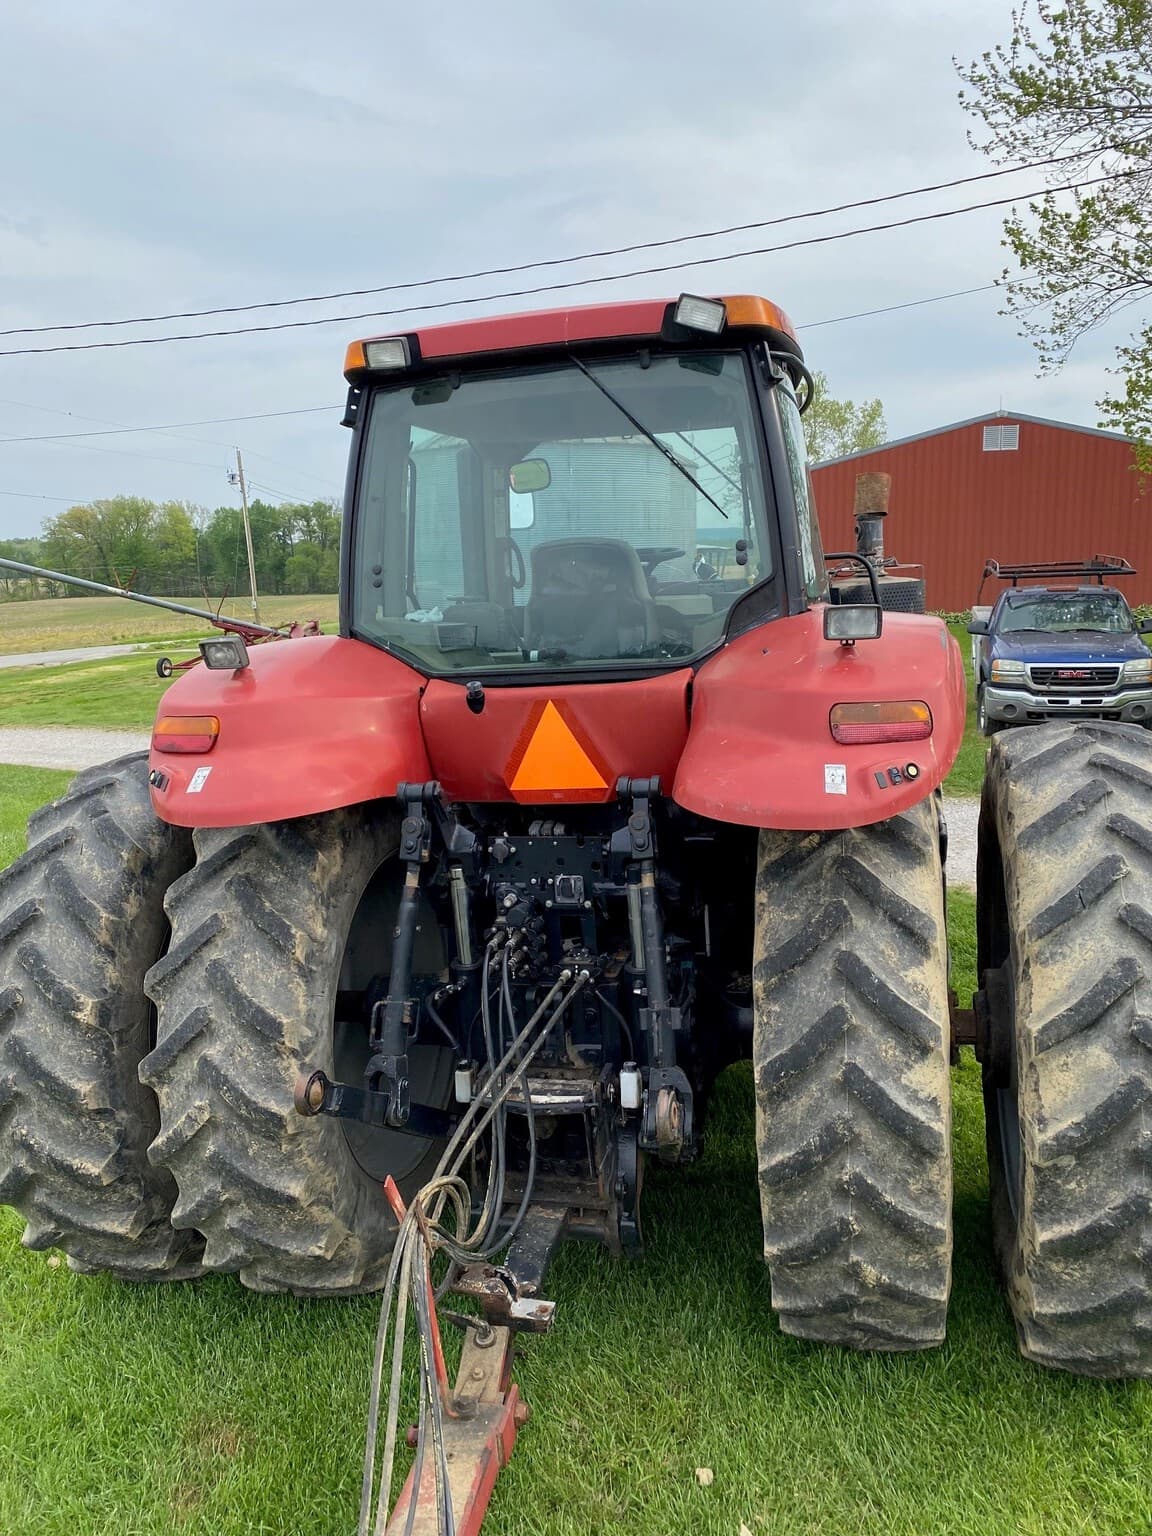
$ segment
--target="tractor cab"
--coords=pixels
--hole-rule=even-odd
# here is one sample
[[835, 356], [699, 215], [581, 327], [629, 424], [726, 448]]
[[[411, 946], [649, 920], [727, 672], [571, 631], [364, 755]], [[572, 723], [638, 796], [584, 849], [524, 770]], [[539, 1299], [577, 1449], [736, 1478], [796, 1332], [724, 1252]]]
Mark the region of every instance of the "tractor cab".
[[627, 304], [533, 316], [530, 335], [521, 323], [481, 321], [352, 345], [348, 354], [349, 421], [355, 428], [345, 573], [344, 632], [388, 651], [426, 675], [529, 682], [549, 674], [643, 675], [697, 661], [746, 628], [804, 606], [825, 589], [823, 563], [809, 495], [800, 412], [809, 380], [791, 326], [781, 311], [761, 299], [682, 299], [676, 303]]

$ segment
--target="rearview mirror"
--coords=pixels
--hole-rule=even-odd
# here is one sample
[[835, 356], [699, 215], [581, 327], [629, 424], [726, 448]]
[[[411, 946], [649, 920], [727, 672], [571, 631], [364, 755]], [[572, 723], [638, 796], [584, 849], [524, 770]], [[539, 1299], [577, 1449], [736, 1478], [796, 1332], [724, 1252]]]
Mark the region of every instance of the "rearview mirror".
[[1152, 633], [1152, 618], [1138, 620], [1137, 629], [1137, 633], [1142, 634]]
[[983, 635], [989, 633], [989, 625], [987, 620], [981, 619], [973, 619], [966, 626], [967, 632], [971, 635]]
[[509, 487], [512, 492], [519, 494], [530, 494], [547, 489], [551, 482], [550, 466], [546, 460], [538, 458], [522, 461], [511, 466], [509, 473]]

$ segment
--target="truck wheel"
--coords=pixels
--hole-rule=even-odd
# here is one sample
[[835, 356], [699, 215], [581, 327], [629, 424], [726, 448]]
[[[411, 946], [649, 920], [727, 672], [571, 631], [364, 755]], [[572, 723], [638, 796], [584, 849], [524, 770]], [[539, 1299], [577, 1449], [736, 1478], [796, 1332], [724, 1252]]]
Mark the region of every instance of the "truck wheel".
[[[383, 1281], [396, 1227], [380, 1187], [389, 1172], [408, 1195], [431, 1175], [441, 1147], [437, 1141], [327, 1117], [303, 1118], [294, 1109], [293, 1091], [299, 1074], [322, 1068], [332, 1079], [360, 1085], [368, 1056], [366, 1021], [349, 996], [364, 997], [387, 971], [402, 874], [397, 860], [398, 818], [389, 808], [361, 807], [293, 821], [195, 834], [197, 865], [170, 889], [167, 905], [174, 935], [168, 954], [149, 974], [146, 985], [158, 1008], [158, 1042], [140, 1070], [160, 1101], [161, 1129], [150, 1156], [173, 1173], [180, 1190], [172, 1222], [204, 1232], [208, 1268], [237, 1272], [252, 1289], [311, 1295], [353, 1294], [377, 1288]], [[452, 1095], [454, 1056], [448, 1049], [418, 1044], [409, 1050], [412, 1101], [446, 1108]], [[414, 970], [439, 974], [445, 963], [439, 928], [430, 912], [420, 923]]]
[[0, 1201], [14, 1206], [25, 1220], [24, 1245], [32, 1249], [61, 1248], [77, 1270], [106, 1270], [126, 1280], [184, 1279], [200, 1272], [198, 1234], [173, 1230], [168, 1217], [177, 1190], [169, 1175], [151, 1166], [146, 1153], [160, 1123], [156, 1100], [138, 1079], [138, 1064], [151, 1043], [152, 1012], [143, 989], [144, 974], [167, 947], [168, 929], [163, 907], [164, 889], [193, 862], [191, 836], [156, 819], [149, 800], [146, 757], [137, 754], [79, 774], [64, 797], [36, 812], [29, 822], [29, 850], [0, 876]]
[[765, 1245], [775, 1308], [784, 1333], [860, 1349], [905, 1350], [937, 1345], [944, 1339], [951, 1258], [951, 1173], [947, 965], [939, 818], [931, 798], [899, 816], [872, 826], [830, 833], [761, 832], [756, 893], [755, 1034], [758, 1158]]
[[1152, 1170], [1149, 1165], [1152, 1086], [1152, 783], [1146, 737], [1138, 728], [1103, 722], [1067, 722], [1011, 733], [992, 749], [982, 800], [978, 852], [978, 960], [987, 1033], [983, 1072], [994, 1239], [1024, 1356], [1083, 1374], [1116, 1377], [1152, 1375], [1152, 1279], [1148, 1259], [1148, 1229], [1152, 1208]]
[[1005, 722], [989, 718], [987, 714], [983, 684], [977, 688], [977, 726], [980, 733], [983, 737], [988, 738], [1002, 731]]

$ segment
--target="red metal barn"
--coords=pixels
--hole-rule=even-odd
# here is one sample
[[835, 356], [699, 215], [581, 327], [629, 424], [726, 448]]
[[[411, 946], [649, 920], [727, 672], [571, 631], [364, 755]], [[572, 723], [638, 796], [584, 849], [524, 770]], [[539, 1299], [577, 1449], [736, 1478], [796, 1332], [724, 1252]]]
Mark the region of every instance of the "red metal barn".
[[885, 553], [925, 566], [927, 607], [934, 611], [960, 611], [972, 606], [985, 560], [991, 556], [1002, 561], [1081, 559], [1099, 552], [1126, 556], [1139, 572], [1121, 585], [1130, 602], [1152, 602], [1152, 482], [1140, 483], [1130, 441], [1121, 435], [1020, 414], [998, 412], [954, 424], [812, 467], [812, 477], [825, 546], [834, 551], [854, 548], [853, 506], [856, 475], [875, 470], [891, 475], [890, 513], [885, 530]]

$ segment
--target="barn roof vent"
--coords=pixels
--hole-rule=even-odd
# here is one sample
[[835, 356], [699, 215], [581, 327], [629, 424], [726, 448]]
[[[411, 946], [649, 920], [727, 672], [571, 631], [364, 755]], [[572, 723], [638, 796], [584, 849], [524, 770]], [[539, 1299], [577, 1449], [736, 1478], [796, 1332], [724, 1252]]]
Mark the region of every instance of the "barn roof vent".
[[1019, 424], [996, 424], [994, 425], [985, 425], [983, 429], [983, 451], [988, 452], [1019, 450]]

